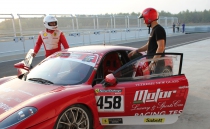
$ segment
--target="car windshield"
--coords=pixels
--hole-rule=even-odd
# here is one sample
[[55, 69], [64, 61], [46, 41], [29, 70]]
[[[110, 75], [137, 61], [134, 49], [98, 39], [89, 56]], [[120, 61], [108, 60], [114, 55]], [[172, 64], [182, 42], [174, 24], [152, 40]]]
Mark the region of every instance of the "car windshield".
[[80, 84], [86, 82], [92, 72], [96, 61], [94, 62], [93, 63], [91, 59], [93, 59], [97, 57], [94, 55], [74, 54], [70, 54], [69, 52], [69, 57], [61, 57], [60, 55], [56, 57], [57, 56], [52, 56], [46, 59], [39, 64], [28, 73], [26, 77], [26, 81], [48, 82], [51, 82], [51, 84], [56, 85], [71, 85]]

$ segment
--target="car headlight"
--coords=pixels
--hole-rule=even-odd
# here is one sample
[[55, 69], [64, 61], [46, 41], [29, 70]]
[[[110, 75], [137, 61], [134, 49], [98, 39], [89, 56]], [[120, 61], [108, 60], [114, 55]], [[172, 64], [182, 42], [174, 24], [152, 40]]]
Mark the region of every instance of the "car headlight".
[[17, 111], [5, 119], [1, 122], [0, 123], [0, 128], [6, 128], [16, 124], [28, 118], [33, 115], [37, 112], [37, 109], [34, 107], [27, 107], [23, 108]]

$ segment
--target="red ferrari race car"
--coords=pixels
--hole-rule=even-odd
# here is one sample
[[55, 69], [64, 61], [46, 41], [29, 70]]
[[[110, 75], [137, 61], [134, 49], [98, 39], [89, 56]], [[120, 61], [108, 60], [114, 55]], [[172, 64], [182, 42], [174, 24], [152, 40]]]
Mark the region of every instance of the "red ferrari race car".
[[55, 53], [42, 61], [33, 68], [31, 66], [32, 58], [30, 55], [31, 49], [24, 60], [14, 65], [18, 70], [18, 75], [14, 76], [6, 77], [0, 79], [0, 128], [15, 129], [80, 129], [101, 129], [105, 126], [112, 125], [153, 125], [170, 124], [176, 122], [182, 112], [185, 105], [188, 93], [188, 81], [184, 74], [181, 73], [183, 54], [179, 53], [166, 53], [158, 60], [156, 60], [156, 67], [152, 70], [148, 69], [148, 65], [152, 60], [143, 53], [136, 54], [132, 59], [128, 58], [128, 53], [136, 48], [121, 46], [96, 45], [94, 46], [85, 46], [72, 48]]

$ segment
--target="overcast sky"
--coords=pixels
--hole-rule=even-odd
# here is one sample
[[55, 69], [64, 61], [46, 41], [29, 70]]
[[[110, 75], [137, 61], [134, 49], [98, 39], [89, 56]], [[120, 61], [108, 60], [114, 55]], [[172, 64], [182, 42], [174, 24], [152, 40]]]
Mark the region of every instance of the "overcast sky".
[[133, 12], [137, 13], [142, 12], [144, 8], [151, 7], [155, 8], [159, 11], [163, 10], [170, 13], [175, 14], [179, 13], [180, 11], [184, 11], [188, 10], [187, 9], [190, 11], [198, 10], [196, 11], [210, 10], [210, 0], [1, 0], [0, 7], [0, 14], [11, 14], [15, 15], [20, 14], [74, 14], [103, 14], [107, 13], [111, 14], [122, 13], [129, 13]]

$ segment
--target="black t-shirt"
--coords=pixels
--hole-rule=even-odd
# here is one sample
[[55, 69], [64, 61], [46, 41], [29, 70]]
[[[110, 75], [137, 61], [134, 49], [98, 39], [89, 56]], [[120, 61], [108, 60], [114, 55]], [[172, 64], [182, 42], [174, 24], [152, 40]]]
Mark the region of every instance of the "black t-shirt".
[[148, 48], [147, 53], [148, 55], [153, 54], [155, 54], [158, 47], [157, 41], [160, 40], [164, 39], [165, 41], [165, 46], [166, 44], [166, 34], [165, 30], [162, 26], [158, 24], [159, 25], [156, 25], [153, 29], [152, 27], [152, 32], [150, 34]]

